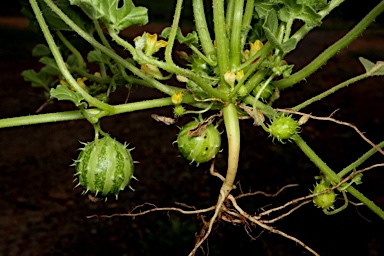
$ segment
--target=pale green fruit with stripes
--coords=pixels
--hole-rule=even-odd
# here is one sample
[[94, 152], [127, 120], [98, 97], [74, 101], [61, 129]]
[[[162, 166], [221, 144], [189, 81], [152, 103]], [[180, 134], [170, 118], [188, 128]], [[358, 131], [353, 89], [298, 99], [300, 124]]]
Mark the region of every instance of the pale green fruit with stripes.
[[214, 125], [210, 124], [206, 127], [205, 131], [198, 136], [190, 136], [189, 131], [197, 126], [200, 123], [197, 121], [192, 121], [182, 127], [178, 135], [177, 141], [178, 147], [183, 157], [191, 162], [195, 162], [198, 164], [202, 163], [207, 162], [215, 157], [220, 150], [221, 142], [221, 138], [220, 133]]
[[101, 139], [98, 139], [89, 143], [86, 143], [84, 148], [82, 148], [77, 160], [75, 160], [76, 173], [79, 183], [84, 189], [83, 194], [89, 192], [98, 197], [106, 197], [110, 195], [115, 195], [117, 200], [119, 192], [128, 186], [132, 189], [129, 185], [132, 178], [136, 178], [133, 176], [134, 166], [134, 162], [127, 146], [122, 144], [109, 136], [106, 136]]

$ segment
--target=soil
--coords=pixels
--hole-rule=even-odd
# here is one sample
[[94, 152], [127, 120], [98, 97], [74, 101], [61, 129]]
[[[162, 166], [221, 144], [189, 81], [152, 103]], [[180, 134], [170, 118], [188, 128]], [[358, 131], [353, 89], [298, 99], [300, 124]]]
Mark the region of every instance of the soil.
[[[197, 167], [180, 157], [176, 146], [172, 144], [181, 125], [188, 121], [189, 117], [180, 119], [177, 125], [167, 126], [152, 119], [150, 114], [171, 115], [170, 108], [124, 114], [103, 119], [101, 127], [121, 142], [129, 141], [134, 159], [141, 162], [135, 165], [135, 175], [140, 180], [131, 182], [136, 191], [127, 189], [120, 194], [118, 201], [111, 197], [107, 201], [91, 202], [73, 182], [74, 167], [70, 166], [77, 157], [80, 142], [91, 141], [93, 136], [92, 126], [83, 120], [34, 125], [0, 129], [0, 256], [59, 255], [187, 255], [202, 225], [201, 217], [171, 212], [156, 212], [140, 217], [86, 218], [91, 215], [106, 215], [128, 212], [136, 206], [148, 202], [160, 207], [176, 206], [175, 201], [200, 208], [212, 206], [217, 198], [220, 181], [208, 173], [209, 165], [203, 164]], [[238, 201], [250, 213], [277, 206], [300, 196], [307, 195], [312, 188], [318, 171], [294, 144], [273, 143], [263, 131], [249, 120], [241, 122], [242, 142], [241, 160], [237, 179], [244, 191], [262, 190], [272, 194], [286, 184], [298, 183], [298, 187], [288, 189], [276, 198], [255, 197]], [[384, 222], [366, 207], [351, 205], [337, 215], [327, 216], [311, 204], [308, 204], [274, 224], [275, 227], [301, 240], [322, 255], [384, 255]], [[20, 74], [23, 70], [40, 67], [38, 60], [29, 54], [39, 38], [31, 32], [21, 28], [2, 28], [0, 44], [0, 118], [32, 115], [45, 101], [44, 91], [24, 82]], [[381, 76], [356, 83], [303, 110], [318, 116], [326, 116], [338, 109], [334, 117], [355, 124], [375, 144], [383, 140], [384, 81]], [[368, 30], [352, 44], [332, 59], [318, 72], [294, 88], [285, 90], [277, 103], [277, 107], [291, 107], [363, 71], [356, 57], [362, 56], [373, 61], [384, 60], [384, 31], [380, 26]], [[257, 227], [246, 229], [242, 226], [221, 222], [215, 226], [211, 236], [197, 255], [308, 255], [307, 251], [292, 241]], [[332, 169], [340, 170], [369, 150], [370, 146], [349, 127], [337, 125], [330, 122], [310, 120], [303, 128], [301, 135]], [[295, 70], [305, 65], [321, 51], [345, 34], [345, 30], [328, 27], [311, 32], [298, 46], [298, 54], [289, 54], [287, 61], [296, 65]], [[378, 205], [384, 208], [384, 167], [378, 167], [366, 172], [358, 189]], [[129, 97], [131, 102], [163, 95], [146, 89], [133, 88]], [[56, 102], [45, 107], [41, 114], [75, 109], [70, 103]], [[225, 140], [222, 151], [217, 158], [217, 168], [221, 173], [225, 173]], [[122, 88], [112, 99], [112, 103], [124, 102], [128, 92]], [[383, 162], [383, 156], [378, 153], [361, 166], [365, 167]], [[338, 206], [344, 203], [339, 199]]]

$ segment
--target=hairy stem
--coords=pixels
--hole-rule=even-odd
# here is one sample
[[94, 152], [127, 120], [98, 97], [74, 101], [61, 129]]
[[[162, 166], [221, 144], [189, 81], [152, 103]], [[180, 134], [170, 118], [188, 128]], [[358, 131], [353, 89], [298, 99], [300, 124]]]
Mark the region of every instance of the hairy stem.
[[171, 28], [170, 35], [169, 33], [168, 43], [165, 50], [165, 59], [167, 63], [175, 65], [172, 59], [172, 51], [174, 44], [175, 39], [178, 28], [179, 21], [180, 19], [182, 6], [183, 0], [177, 0], [173, 22]]
[[205, 12], [204, 11], [203, 0], [194, 0], [192, 1], [193, 9], [193, 13], [195, 21], [196, 30], [198, 34], [201, 45], [202, 48], [204, 53], [207, 57], [213, 61], [217, 60], [216, 59], [216, 51], [211, 39], [206, 20]]

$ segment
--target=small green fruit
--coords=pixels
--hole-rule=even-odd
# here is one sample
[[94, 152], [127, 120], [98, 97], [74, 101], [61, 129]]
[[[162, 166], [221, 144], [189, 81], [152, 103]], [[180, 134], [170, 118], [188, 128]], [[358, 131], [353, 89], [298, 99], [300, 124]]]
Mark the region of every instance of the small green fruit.
[[283, 116], [273, 119], [268, 129], [270, 134], [281, 142], [283, 142], [283, 140], [292, 139], [292, 137], [296, 134], [297, 134], [299, 126], [297, 122], [290, 116]]
[[[332, 190], [328, 192], [314, 197], [313, 200], [314, 204], [318, 207], [324, 209], [332, 208], [335, 201], [336, 195], [334, 191], [335, 190]], [[320, 183], [315, 186], [313, 193], [313, 194], [321, 192], [330, 188], [330, 187], [323, 183]]]
[[220, 133], [214, 125], [210, 124], [206, 127], [205, 131], [197, 136], [190, 136], [189, 131], [197, 126], [200, 123], [197, 121], [192, 121], [185, 125], [180, 131], [178, 135], [177, 141], [178, 147], [183, 157], [192, 162], [196, 162], [198, 164], [202, 163], [207, 162], [216, 156], [220, 149], [221, 143], [221, 138]]
[[[260, 99], [265, 99], [263, 100], [269, 99], [272, 95], [274, 91], [274, 87], [270, 84], [268, 84], [261, 93], [260, 95]], [[254, 88], [252, 92], [255, 97], [261, 88], [263, 86], [260, 84]]]
[[134, 163], [129, 149], [124, 145], [109, 136], [106, 136], [101, 139], [96, 140], [86, 144], [85, 145], [74, 164], [76, 168], [76, 176], [78, 176], [79, 184], [85, 189], [83, 194], [87, 193], [88, 191], [97, 196], [105, 197], [109, 195], [115, 195], [117, 197], [119, 192], [125, 188], [129, 184], [131, 179], [134, 178], [133, 173], [134, 168], [133, 163]]

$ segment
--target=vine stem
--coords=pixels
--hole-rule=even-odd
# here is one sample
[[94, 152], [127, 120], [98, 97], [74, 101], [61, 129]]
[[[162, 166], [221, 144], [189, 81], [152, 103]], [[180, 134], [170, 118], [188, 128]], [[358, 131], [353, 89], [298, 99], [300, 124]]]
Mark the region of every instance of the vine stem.
[[172, 51], [174, 44], [178, 27], [179, 21], [180, 19], [182, 6], [183, 0], [177, 0], [173, 22], [171, 28], [170, 34], [168, 39], [168, 43], [165, 50], [165, 58], [166, 62], [170, 64], [175, 65], [172, 59]]
[[227, 197], [231, 190], [232, 190], [237, 171], [238, 167], [240, 148], [240, 132], [239, 121], [236, 107], [233, 103], [229, 103], [228, 105], [223, 108], [223, 114], [224, 122], [226, 129], [227, 136], [228, 142], [228, 167], [226, 176], [223, 184], [221, 188], [221, 192], [223, 192], [224, 197]]
[[[313, 151], [299, 135], [296, 135], [293, 141], [296, 143], [296, 144], [304, 153], [326, 176], [331, 181], [336, 184], [340, 182], [341, 178], [330, 168], [328, 167], [326, 163], [322, 161], [318, 155]], [[357, 199], [359, 200], [369, 208], [381, 218], [384, 219], [384, 211], [380, 208], [372, 201], [370, 200], [352, 186], [347, 187], [347, 191]]]
[[207, 24], [206, 19], [203, 2], [203, 0], [194, 0], [192, 1], [193, 9], [193, 13], [195, 21], [196, 30], [198, 34], [202, 49], [205, 55], [212, 61], [216, 62], [216, 51], [211, 39]]

